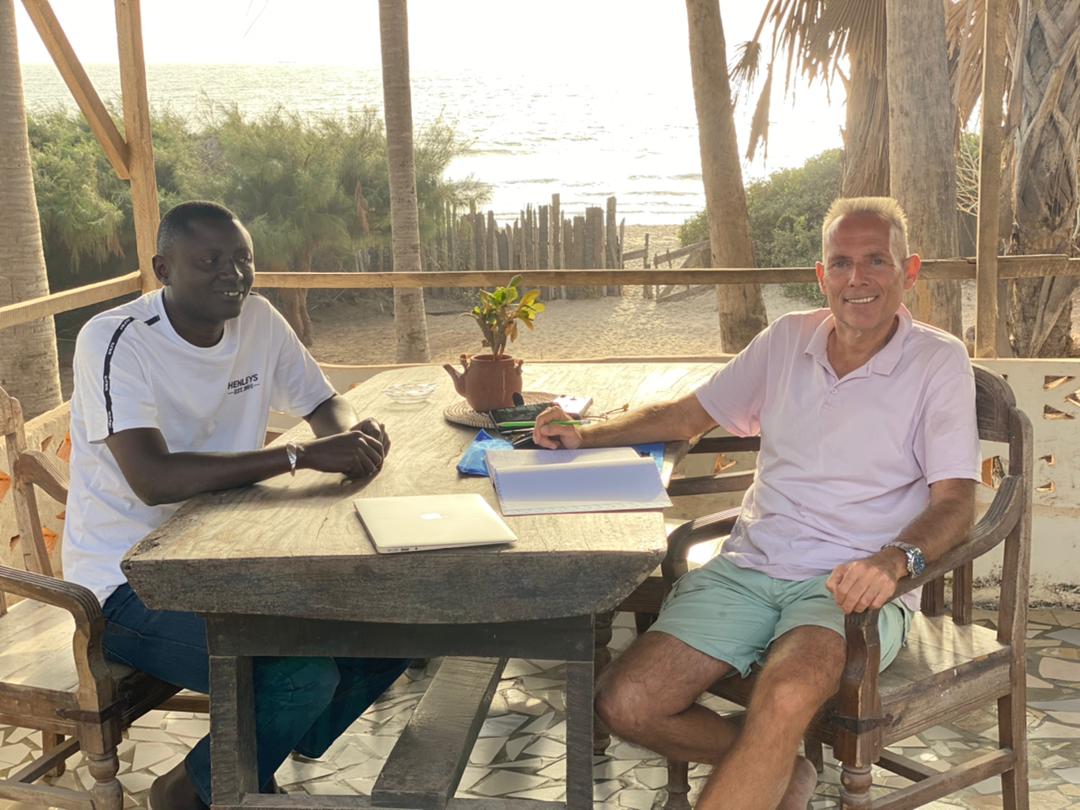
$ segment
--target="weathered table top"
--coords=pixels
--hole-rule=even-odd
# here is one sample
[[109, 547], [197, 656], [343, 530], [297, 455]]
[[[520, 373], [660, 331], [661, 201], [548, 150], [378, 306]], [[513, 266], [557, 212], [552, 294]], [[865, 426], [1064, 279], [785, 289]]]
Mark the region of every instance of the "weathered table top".
[[[375, 552], [354, 511], [355, 497], [477, 491], [498, 506], [490, 479], [459, 476], [455, 467], [477, 430], [446, 422], [442, 411], [459, 399], [447, 374], [437, 365], [383, 371], [345, 394], [361, 416], [374, 416], [386, 424], [393, 446], [381, 474], [365, 483], [305, 470], [248, 487], [198, 496], [132, 549], [122, 565], [128, 579], [149, 607], [217, 614], [254, 614], [391, 623], [466, 623], [514, 621], [584, 615], [611, 609], [657, 566], [665, 547], [663, 516], [659, 511], [523, 516], [506, 518], [519, 538], [514, 546], [382, 555]], [[632, 407], [690, 392], [716, 369], [707, 363], [525, 363], [525, 390], [594, 396], [593, 414], [628, 404]], [[402, 405], [381, 394], [390, 383], [436, 381], [439, 388], [425, 404]], [[666, 472], [687, 448], [669, 445]], [[311, 436], [304, 422], [281, 439]]]

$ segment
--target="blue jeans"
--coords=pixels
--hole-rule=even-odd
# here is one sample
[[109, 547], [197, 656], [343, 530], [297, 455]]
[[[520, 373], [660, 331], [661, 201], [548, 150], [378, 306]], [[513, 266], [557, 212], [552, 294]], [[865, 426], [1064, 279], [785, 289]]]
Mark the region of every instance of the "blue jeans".
[[[275, 772], [293, 750], [312, 758], [319, 757], [406, 669], [407, 659], [267, 657], [253, 660], [253, 678], [257, 761], [259, 786], [266, 789]], [[103, 607], [106, 623], [104, 646], [106, 657], [181, 687], [205, 694], [209, 692], [209, 671], [205, 621], [193, 613], [149, 610], [126, 583], [109, 596]], [[211, 804], [210, 748], [208, 735], [199, 741], [186, 757], [186, 770], [204, 803]]]

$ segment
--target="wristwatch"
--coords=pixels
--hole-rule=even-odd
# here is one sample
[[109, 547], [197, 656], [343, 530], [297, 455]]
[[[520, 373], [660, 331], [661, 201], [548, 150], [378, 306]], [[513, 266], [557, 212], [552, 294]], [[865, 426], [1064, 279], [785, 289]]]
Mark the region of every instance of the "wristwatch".
[[886, 544], [883, 548], [895, 547], [903, 551], [906, 557], [906, 566], [908, 575], [914, 578], [920, 576], [924, 571], [926, 567], [926, 561], [923, 553], [921, 549], [914, 545], [900, 541], [893, 541]]
[[290, 469], [290, 475], [295, 476], [298, 461], [303, 452], [302, 446], [296, 442], [287, 442], [285, 448]]

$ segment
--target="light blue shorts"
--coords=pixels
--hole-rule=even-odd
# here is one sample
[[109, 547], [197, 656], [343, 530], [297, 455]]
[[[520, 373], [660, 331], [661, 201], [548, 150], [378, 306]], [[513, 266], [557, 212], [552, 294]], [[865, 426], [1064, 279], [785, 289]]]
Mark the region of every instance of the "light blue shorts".
[[[801, 581], [776, 579], [760, 572], [740, 567], [719, 555], [702, 567], [690, 572], [679, 579], [665, 601], [658, 619], [650, 628], [673, 636], [699, 651], [729, 664], [745, 677], [755, 663], [761, 664], [771, 643], [791, 629], [801, 626], [828, 627], [844, 637], [845, 616], [824, 584], [828, 574]], [[882, 670], [892, 662], [902, 646], [911, 621], [912, 611], [894, 600], [882, 608], [879, 614], [879, 630]]]

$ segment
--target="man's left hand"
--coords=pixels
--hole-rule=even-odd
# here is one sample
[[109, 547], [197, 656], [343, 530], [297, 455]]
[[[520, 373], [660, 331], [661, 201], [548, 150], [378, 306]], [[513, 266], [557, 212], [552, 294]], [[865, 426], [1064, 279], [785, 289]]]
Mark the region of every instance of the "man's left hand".
[[894, 550], [885, 550], [870, 557], [837, 566], [826, 581], [826, 586], [833, 594], [837, 604], [846, 614], [881, 608], [893, 597], [897, 584], [903, 573], [898, 571]]

